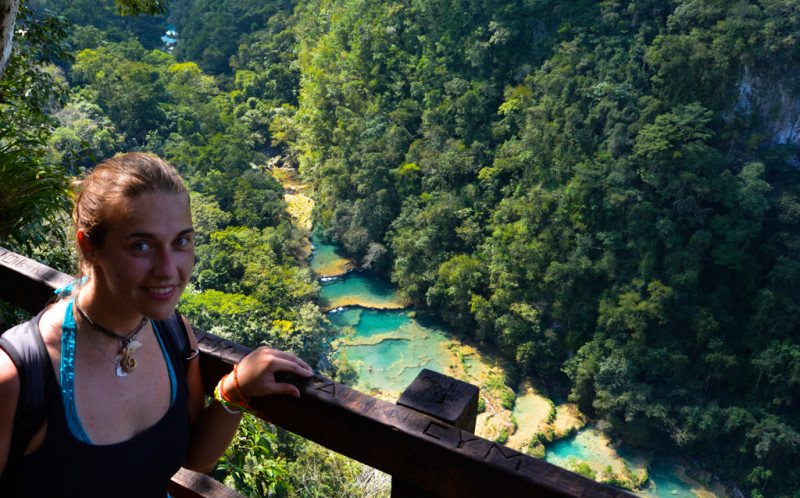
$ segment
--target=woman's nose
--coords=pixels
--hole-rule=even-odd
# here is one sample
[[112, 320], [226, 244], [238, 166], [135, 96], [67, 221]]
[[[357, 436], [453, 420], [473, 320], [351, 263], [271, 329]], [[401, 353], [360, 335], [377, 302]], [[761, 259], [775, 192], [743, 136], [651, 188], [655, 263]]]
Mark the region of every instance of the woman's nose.
[[171, 278], [177, 275], [177, 268], [176, 261], [170, 247], [160, 248], [158, 252], [157, 260], [155, 264], [154, 270], [157, 276], [164, 278]]

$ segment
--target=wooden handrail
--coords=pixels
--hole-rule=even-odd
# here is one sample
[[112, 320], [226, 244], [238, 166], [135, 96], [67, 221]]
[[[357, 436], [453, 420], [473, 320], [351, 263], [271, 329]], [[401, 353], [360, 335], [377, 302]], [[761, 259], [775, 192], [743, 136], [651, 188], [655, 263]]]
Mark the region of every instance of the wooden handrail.
[[[510, 497], [627, 497], [634, 496], [623, 490], [602, 484], [484, 438], [430, 415], [400, 404], [392, 404], [349, 388], [318, 374], [308, 379], [286, 375], [285, 380], [297, 386], [302, 397], [271, 396], [253, 399], [252, 406], [266, 416], [273, 424], [393, 476], [393, 496], [438, 497], [490, 496], [497, 493]], [[0, 299], [33, 313], [38, 312], [53, 295], [53, 290], [72, 282], [71, 277], [25, 257], [0, 247]], [[200, 363], [207, 393], [212, 393], [216, 380], [228, 372], [251, 349], [195, 328], [201, 352]], [[199, 494], [196, 475], [184, 472], [173, 478], [171, 490], [181, 497], [180, 488], [186, 492], [181, 496], [224, 496], [220, 494]]]

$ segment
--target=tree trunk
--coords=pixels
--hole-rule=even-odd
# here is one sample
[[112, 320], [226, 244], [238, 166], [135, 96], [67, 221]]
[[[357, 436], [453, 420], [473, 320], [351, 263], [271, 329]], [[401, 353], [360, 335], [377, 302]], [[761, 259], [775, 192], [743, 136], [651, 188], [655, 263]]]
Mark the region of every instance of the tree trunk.
[[0, 80], [2, 78], [11, 53], [15, 21], [18, 13], [19, 0], [0, 0]]

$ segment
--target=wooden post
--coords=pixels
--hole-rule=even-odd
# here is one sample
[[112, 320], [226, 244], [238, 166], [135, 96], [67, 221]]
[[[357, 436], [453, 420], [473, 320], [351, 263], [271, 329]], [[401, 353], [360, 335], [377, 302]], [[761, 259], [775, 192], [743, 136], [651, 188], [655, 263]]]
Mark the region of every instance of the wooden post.
[[[475, 431], [478, 410], [479, 388], [470, 384], [428, 369], [423, 369], [405, 391], [400, 395], [397, 404], [427, 415], [444, 422], [454, 427], [471, 433]], [[412, 498], [434, 496], [409, 482], [393, 476], [391, 494], [391, 498]]]
[[478, 410], [479, 388], [473, 385], [428, 369], [423, 369], [409, 386], [400, 396], [397, 403], [445, 422], [459, 429], [474, 433], [475, 429]]

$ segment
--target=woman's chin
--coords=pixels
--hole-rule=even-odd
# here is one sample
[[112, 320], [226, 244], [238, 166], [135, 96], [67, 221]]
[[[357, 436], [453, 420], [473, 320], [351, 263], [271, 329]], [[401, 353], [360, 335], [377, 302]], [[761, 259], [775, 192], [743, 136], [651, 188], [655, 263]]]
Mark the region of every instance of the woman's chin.
[[159, 303], [156, 305], [151, 304], [148, 306], [144, 306], [144, 315], [151, 319], [158, 321], [166, 320], [168, 318], [174, 313], [177, 306], [177, 298], [173, 301]]

